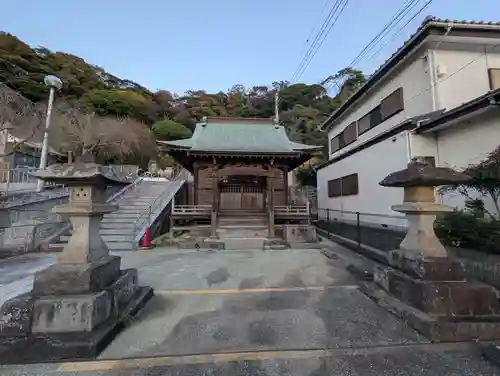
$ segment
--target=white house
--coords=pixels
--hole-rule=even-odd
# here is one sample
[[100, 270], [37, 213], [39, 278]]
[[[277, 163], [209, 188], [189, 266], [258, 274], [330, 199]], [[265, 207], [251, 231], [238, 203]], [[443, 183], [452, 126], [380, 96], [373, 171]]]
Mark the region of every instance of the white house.
[[[405, 168], [412, 156], [434, 156], [437, 165], [462, 168], [481, 160], [500, 143], [500, 27], [500, 23], [455, 21], [427, 18], [413, 35], [370, 77], [368, 81], [322, 124], [321, 128], [329, 133], [329, 160], [317, 168], [318, 184], [318, 207], [340, 211], [370, 213], [382, 215], [397, 215], [390, 206], [403, 201], [403, 189], [382, 187], [378, 183], [389, 173]], [[442, 202], [455, 206], [463, 205], [463, 198], [455, 196], [440, 197]], [[373, 215], [369, 221], [377, 223], [383, 220]]]

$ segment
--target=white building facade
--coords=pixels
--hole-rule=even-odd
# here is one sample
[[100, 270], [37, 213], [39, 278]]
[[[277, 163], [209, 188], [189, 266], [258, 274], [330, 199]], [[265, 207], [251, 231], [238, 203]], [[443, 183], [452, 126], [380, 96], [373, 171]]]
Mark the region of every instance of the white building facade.
[[[368, 81], [322, 124], [322, 129], [328, 132], [329, 144], [329, 160], [317, 168], [318, 186], [318, 207], [335, 211], [373, 213], [372, 222], [387, 222], [376, 215], [397, 215], [390, 206], [403, 201], [403, 189], [382, 187], [378, 183], [389, 173], [405, 168], [411, 157], [419, 156], [433, 156], [437, 165], [464, 168], [485, 158], [487, 154], [500, 145], [500, 108], [496, 103], [500, 86], [500, 24], [475, 22], [469, 23], [428, 18], [411, 38], [381, 67], [372, 75]], [[445, 203], [460, 207], [465, 202], [461, 196], [439, 197]]]

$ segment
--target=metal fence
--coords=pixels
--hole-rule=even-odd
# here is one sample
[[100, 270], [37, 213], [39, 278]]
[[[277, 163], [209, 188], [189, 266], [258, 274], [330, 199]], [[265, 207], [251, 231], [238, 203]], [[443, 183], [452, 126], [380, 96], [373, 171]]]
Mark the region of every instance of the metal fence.
[[405, 217], [401, 215], [388, 215], [327, 209], [320, 209], [314, 214], [312, 219], [316, 225], [327, 237], [347, 239], [359, 247], [362, 243], [386, 252], [398, 248], [406, 233], [407, 229], [407, 221]]
[[[68, 219], [52, 212], [53, 207], [67, 202], [69, 190], [66, 188], [60, 190], [61, 195], [42, 201], [33, 201], [20, 203], [11, 206], [5, 211], [0, 213], [7, 218], [0, 217], [0, 230], [0, 258], [17, 254], [39, 251], [42, 246], [47, 244], [59, 237], [63, 233], [71, 230], [71, 225]], [[105, 195], [107, 202], [115, 200], [129, 187], [114, 186], [106, 188]]]

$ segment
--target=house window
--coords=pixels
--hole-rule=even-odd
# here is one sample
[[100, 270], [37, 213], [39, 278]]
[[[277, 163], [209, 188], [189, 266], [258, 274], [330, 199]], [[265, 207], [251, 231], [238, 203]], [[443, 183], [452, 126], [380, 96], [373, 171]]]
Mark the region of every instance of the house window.
[[340, 149], [340, 138], [338, 134], [337, 136], [331, 139], [330, 144], [331, 153], [333, 153]]
[[344, 146], [348, 145], [353, 142], [357, 139], [357, 131], [356, 122], [353, 122], [344, 129], [343, 134], [343, 142]]
[[334, 197], [338, 197], [342, 195], [342, 185], [341, 187], [342, 182], [341, 179], [336, 179], [328, 181], [328, 197], [330, 198]]
[[341, 186], [342, 188], [342, 196], [355, 195], [359, 193], [358, 180], [358, 175], [356, 174], [352, 174], [342, 178]]
[[493, 68], [488, 70], [489, 75], [490, 89], [493, 90], [500, 89], [500, 68]]
[[365, 115], [365, 116], [358, 120], [357, 125], [358, 123], [358, 135], [360, 135], [370, 129], [370, 114]]
[[381, 110], [381, 106], [376, 106], [370, 113], [370, 128], [372, 128], [378, 125], [382, 122]]
[[382, 101], [380, 105], [381, 120], [383, 121], [401, 111], [404, 109], [403, 89], [404, 88], [400, 87], [384, 99]]
[[328, 181], [328, 197], [330, 198], [344, 196], [355, 195], [359, 193], [358, 178], [358, 174], [352, 174], [346, 176]]

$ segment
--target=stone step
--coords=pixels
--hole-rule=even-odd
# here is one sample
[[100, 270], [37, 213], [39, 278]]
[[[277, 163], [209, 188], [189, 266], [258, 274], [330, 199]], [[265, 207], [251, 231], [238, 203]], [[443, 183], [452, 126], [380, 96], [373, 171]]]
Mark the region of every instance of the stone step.
[[104, 222], [104, 220], [101, 224], [100, 228], [101, 230], [106, 229], [133, 229], [135, 226], [135, 222], [129, 221], [131, 222], [116, 222], [110, 221]]
[[225, 250], [250, 250], [252, 249], [261, 250], [264, 248], [264, 242], [266, 238], [224, 238], [223, 240], [225, 244]]
[[134, 227], [126, 228], [120, 227], [122, 228], [103, 229], [101, 228], [99, 232], [102, 236], [108, 238], [112, 235], [121, 236], [125, 235], [126, 236], [133, 236], [134, 234]]
[[108, 244], [108, 243], [117, 242], [132, 242], [133, 238], [134, 238], [133, 234], [129, 233], [128, 233], [124, 235], [101, 235], [104, 241]]
[[231, 230], [233, 229], [229, 230], [217, 230], [217, 233], [219, 237], [224, 238], [254, 238], [267, 237], [268, 235], [268, 230], [266, 229], [258, 229], [254, 230], [250, 229], [249, 230], [245, 229]]
[[113, 213], [114, 214], [108, 214], [104, 215], [104, 216], [101, 223], [112, 222], [116, 223], [121, 222], [131, 222], [135, 221], [138, 217], [138, 215], [132, 214], [127, 214], [117, 215]]
[[116, 212], [104, 215], [103, 220], [111, 220], [117, 222], [129, 222], [130, 220], [134, 220], [138, 218], [138, 215], [137, 215], [133, 213], [123, 213], [119, 214]]
[[151, 206], [150, 204], [136, 204], [130, 205], [132, 204], [128, 204], [126, 205], [119, 205], [119, 210], [123, 210], [138, 209], [144, 210]]
[[249, 229], [253, 230], [266, 229], [268, 228], [267, 224], [246, 224], [242, 225], [236, 224], [219, 224], [218, 229], [231, 230], [240, 230]]
[[121, 242], [115, 241], [117, 242], [106, 242], [107, 245], [109, 250], [118, 251], [122, 250], [125, 251], [131, 251], [135, 249], [134, 244], [131, 242]]
[[140, 214], [144, 212], [147, 208], [145, 208], [125, 209], [120, 208], [120, 209], [112, 213], [115, 214]]

